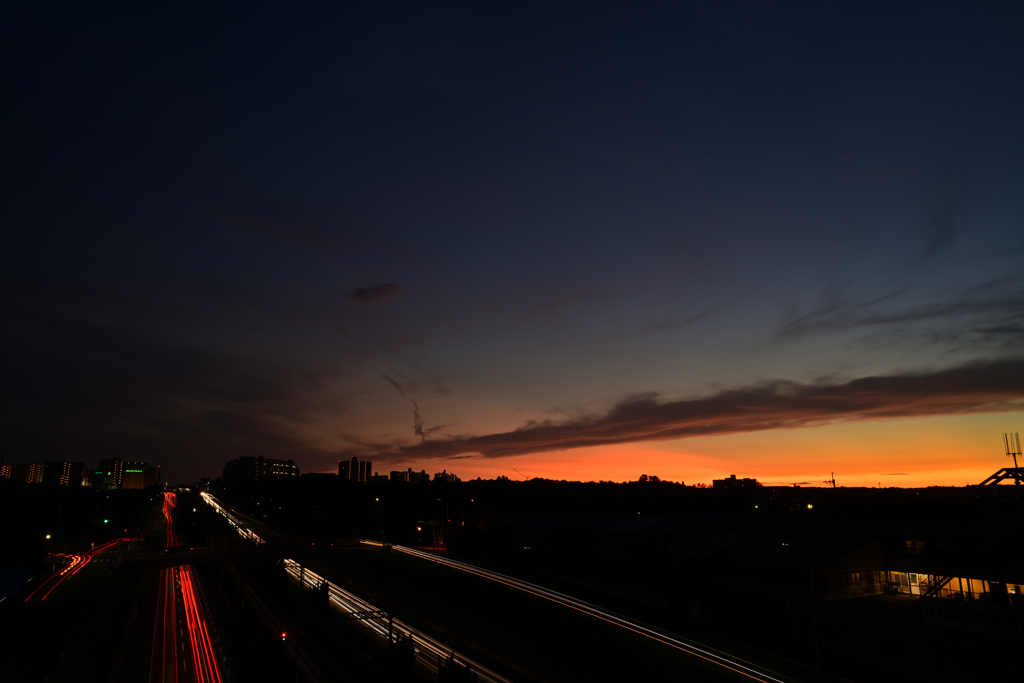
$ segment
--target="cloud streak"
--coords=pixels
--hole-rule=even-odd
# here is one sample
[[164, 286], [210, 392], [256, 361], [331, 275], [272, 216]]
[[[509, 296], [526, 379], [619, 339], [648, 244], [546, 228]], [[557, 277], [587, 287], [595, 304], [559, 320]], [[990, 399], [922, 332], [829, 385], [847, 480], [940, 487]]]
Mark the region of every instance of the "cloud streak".
[[1024, 293], [1017, 293], [1010, 296], [985, 300], [975, 300], [965, 299], [949, 303], [929, 304], [892, 312], [873, 312], [868, 310], [871, 305], [878, 303], [881, 299], [844, 307], [829, 307], [811, 312], [787, 323], [780, 329], [779, 336], [785, 338], [799, 337], [810, 334], [832, 332], [861, 327], [903, 324], [978, 315], [1001, 316], [1007, 315], [1016, 316], [1024, 305]]
[[405, 388], [397, 381], [386, 375], [379, 373], [382, 377], [396, 389], [402, 397], [410, 401], [414, 407], [413, 416], [414, 434], [420, 438], [424, 444], [429, 436], [449, 425], [440, 425], [424, 429], [424, 421], [420, 415], [417, 401], [411, 397], [407, 395]]
[[587, 416], [563, 422], [532, 422], [511, 432], [427, 441], [399, 448], [383, 446], [372, 455], [379, 459], [418, 459], [443, 458], [472, 453], [488, 459], [587, 447], [787, 428], [807, 427], [842, 421], [887, 419], [980, 412], [998, 412], [1024, 409], [1024, 358], [1009, 358], [993, 362], [968, 364], [935, 371], [859, 378], [845, 383], [801, 383], [778, 380], [685, 400], [661, 401], [655, 393], [628, 396], [604, 414]]

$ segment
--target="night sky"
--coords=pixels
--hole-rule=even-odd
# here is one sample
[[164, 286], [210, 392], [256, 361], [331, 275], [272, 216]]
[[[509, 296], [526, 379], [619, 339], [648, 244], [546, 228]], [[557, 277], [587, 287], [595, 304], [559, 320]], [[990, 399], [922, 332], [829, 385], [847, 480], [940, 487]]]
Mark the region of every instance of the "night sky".
[[1022, 3], [375, 3], [194, 4], [10, 3], [2, 11], [3, 85], [2, 451], [9, 462], [120, 457], [160, 464], [169, 482], [219, 476], [223, 463], [242, 454], [295, 459], [304, 472], [335, 471], [337, 459], [358, 454], [381, 472], [409, 467], [459, 475], [626, 481], [647, 474], [692, 484], [734, 474], [772, 483], [820, 483], [834, 472], [838, 485], [974, 484], [1004, 465], [1001, 432], [1024, 431], [1024, 11]]

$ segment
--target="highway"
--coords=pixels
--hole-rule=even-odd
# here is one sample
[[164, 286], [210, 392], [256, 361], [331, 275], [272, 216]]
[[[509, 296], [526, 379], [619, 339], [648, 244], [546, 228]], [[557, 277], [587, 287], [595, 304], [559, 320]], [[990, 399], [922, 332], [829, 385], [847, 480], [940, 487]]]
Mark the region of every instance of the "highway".
[[[218, 683], [222, 680], [215, 652], [201, 606], [196, 595], [196, 583], [190, 565], [161, 569], [155, 623], [148, 678], [149, 683], [175, 683], [193, 681], [197, 683]], [[164, 492], [163, 513], [167, 523], [166, 544], [169, 549], [180, 544], [180, 537], [174, 529], [173, 516], [177, 502], [175, 493]]]
[[[397, 642], [400, 638], [408, 636], [412, 639], [417, 661], [427, 669], [436, 673], [440, 665], [451, 657], [455, 662], [472, 670], [480, 683], [512, 683], [508, 679], [492, 671], [475, 661], [451, 649], [435, 639], [391, 616], [372, 604], [347, 591], [293, 560], [287, 559], [283, 561], [288, 575], [303, 587], [316, 590], [326, 584], [331, 605], [337, 610], [356, 620], [385, 642]], [[205, 501], [226, 518], [242, 537], [257, 543], [266, 542], [245, 524], [242, 518], [205, 491], [202, 496]]]
[[[795, 679], [771, 671], [763, 667], [702, 644], [632, 620], [571, 596], [558, 592], [503, 574], [407, 547], [392, 545], [392, 550], [442, 565], [511, 587], [569, 608], [646, 637], [754, 681], [765, 683], [794, 683]], [[379, 546], [384, 545], [378, 541], [362, 540], [365, 545]]]
[[115, 547], [120, 544], [132, 540], [128, 538], [115, 539], [96, 547], [85, 554], [58, 553], [54, 555], [68, 558], [70, 562], [59, 572], [54, 574], [43, 582], [25, 599], [25, 603], [37, 603], [45, 601], [53, 591], [65, 581], [81, 571], [93, 559], [98, 555]]

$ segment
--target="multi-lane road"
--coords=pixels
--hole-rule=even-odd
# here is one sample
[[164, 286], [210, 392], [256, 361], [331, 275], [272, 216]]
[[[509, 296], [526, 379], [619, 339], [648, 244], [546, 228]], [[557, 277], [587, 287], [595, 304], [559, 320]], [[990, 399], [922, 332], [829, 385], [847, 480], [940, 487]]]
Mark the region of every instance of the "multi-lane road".
[[115, 548], [119, 545], [132, 539], [124, 538], [118, 538], [110, 541], [94, 548], [85, 554], [63, 553], [55, 553], [56, 556], [67, 558], [68, 562], [60, 571], [50, 576], [44, 581], [25, 599], [25, 603], [36, 603], [45, 601], [64, 581], [71, 578], [87, 566], [97, 555]]
[[[712, 669], [760, 683], [793, 683], [796, 679], [740, 657], [610, 611], [593, 604], [553, 590], [497, 572], [411, 548], [392, 545], [393, 550], [495, 582], [552, 602], [644, 637], [695, 658]], [[332, 605], [343, 612], [359, 617], [365, 625], [383, 638], [394, 637], [395, 629], [411, 635], [426, 666], [449, 653], [449, 649], [397, 620], [388, 623], [388, 617], [377, 608], [334, 584], [293, 560], [285, 560], [286, 569], [293, 579], [311, 589], [327, 584]], [[264, 542], [240, 516], [208, 494], [203, 494], [204, 499], [227, 519], [243, 537], [260, 543]], [[477, 672], [481, 680], [505, 681], [502, 677], [487, 671], [467, 658], [457, 655], [457, 659]], [[363, 544], [381, 546], [381, 542], [364, 540]]]
[[[653, 640], [697, 658], [714, 667], [719, 667], [747, 679], [764, 683], [793, 683], [795, 679], [772, 671], [764, 667], [692, 640], [684, 638], [611, 612], [593, 604], [553, 590], [500, 573], [404, 546], [391, 545], [392, 550], [433, 562], [525, 592], [601, 620]], [[363, 540], [365, 545], [382, 546], [379, 541]]]
[[[473, 671], [481, 683], [511, 683], [508, 679], [426, 634], [393, 617], [377, 607], [329, 581], [324, 577], [292, 559], [285, 559], [284, 564], [288, 575], [303, 587], [309, 589], [327, 589], [329, 601], [333, 608], [356, 620], [384, 642], [396, 642], [408, 636], [412, 641], [417, 662], [429, 671], [436, 672], [450, 660]], [[246, 524], [243, 518], [209, 494], [202, 493], [203, 500], [226, 518], [242, 537], [257, 543], [266, 542]]]
[[[195, 579], [190, 565], [168, 567], [161, 570], [148, 679], [150, 683], [175, 683], [191, 681], [198, 683], [218, 683], [222, 680], [216, 655], [200, 602], [197, 598]], [[171, 548], [180, 545], [180, 538], [174, 527], [174, 511], [177, 505], [176, 493], [165, 492], [163, 503], [163, 513], [166, 520], [166, 547]]]

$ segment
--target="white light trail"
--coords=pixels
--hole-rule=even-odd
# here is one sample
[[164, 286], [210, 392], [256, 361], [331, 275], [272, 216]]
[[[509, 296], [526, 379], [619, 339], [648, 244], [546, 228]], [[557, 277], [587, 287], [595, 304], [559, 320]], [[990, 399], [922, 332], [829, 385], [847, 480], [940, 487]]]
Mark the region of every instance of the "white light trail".
[[[284, 563], [286, 571], [290, 577], [304, 587], [315, 589], [326, 583], [328, 587], [330, 604], [336, 609], [355, 619], [387, 642], [389, 636], [389, 618], [379, 608], [347, 591], [293, 560], [285, 558]], [[451, 654], [455, 662], [472, 670], [480, 683], [512, 683], [505, 678], [446, 646], [440, 642], [397, 619], [390, 619], [391, 637], [395, 642], [403, 634], [410, 636], [414, 645], [417, 661], [432, 671], [437, 672], [439, 662], [446, 661]], [[261, 543], [266, 542], [246, 527], [240, 519], [208, 493], [202, 492], [202, 498], [229, 521], [239, 534], [245, 538]]]
[[[496, 572], [410, 548], [392, 544], [392, 550], [472, 574], [535, 595], [621, 627], [735, 672], [756, 681], [767, 683], [784, 683], [786, 679], [780, 678], [773, 671], [770, 675], [761, 667], [696, 642], [682, 639], [677, 636], [664, 632], [607, 611], [595, 605], [549, 589]], [[384, 545], [378, 541], [362, 540], [363, 544], [375, 546]]]

